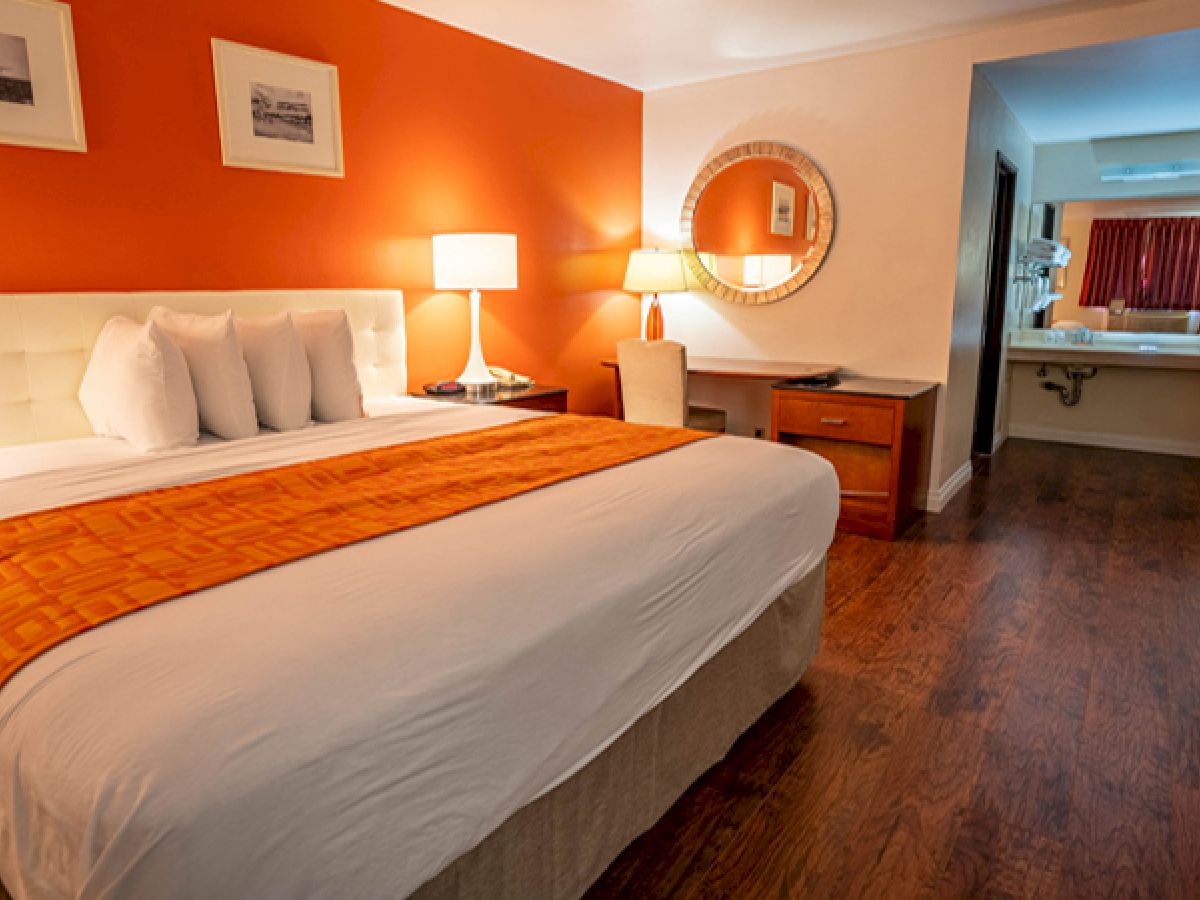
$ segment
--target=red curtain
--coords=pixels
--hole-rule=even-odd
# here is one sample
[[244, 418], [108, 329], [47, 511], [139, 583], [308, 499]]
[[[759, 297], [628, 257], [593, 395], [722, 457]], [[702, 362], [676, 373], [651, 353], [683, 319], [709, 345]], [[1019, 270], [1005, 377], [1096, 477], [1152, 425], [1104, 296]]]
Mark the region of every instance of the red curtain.
[[1138, 307], [1144, 292], [1144, 260], [1147, 224], [1152, 220], [1143, 219], [1095, 219], [1092, 224], [1087, 260], [1079, 301], [1079, 306], [1096, 307], [1107, 307], [1112, 299], [1123, 298], [1129, 308]]
[[1145, 264], [1146, 295], [1140, 308], [1161, 310], [1200, 311], [1200, 217], [1180, 217], [1176, 218], [1157, 218], [1149, 220]]
[[1200, 216], [1170, 218], [1098, 219], [1093, 221], [1087, 260], [1080, 297], [1080, 306], [1107, 307], [1112, 299], [1125, 298], [1128, 309], [1200, 311]]

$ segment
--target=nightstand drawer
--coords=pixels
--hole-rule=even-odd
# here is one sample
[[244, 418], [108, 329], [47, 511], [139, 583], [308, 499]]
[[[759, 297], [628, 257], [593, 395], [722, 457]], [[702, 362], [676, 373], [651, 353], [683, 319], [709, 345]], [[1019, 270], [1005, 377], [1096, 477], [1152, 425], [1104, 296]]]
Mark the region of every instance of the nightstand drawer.
[[872, 405], [810, 399], [802, 394], [780, 396], [778, 407], [778, 430], [786, 433], [885, 446], [892, 445], [894, 431], [894, 410], [892, 406]]
[[890, 499], [891, 487], [892, 454], [889, 448], [858, 442], [839, 441], [798, 435], [789, 439], [787, 443], [810, 451], [828, 460], [837, 473], [843, 497], [852, 497], [859, 500], [885, 503]]

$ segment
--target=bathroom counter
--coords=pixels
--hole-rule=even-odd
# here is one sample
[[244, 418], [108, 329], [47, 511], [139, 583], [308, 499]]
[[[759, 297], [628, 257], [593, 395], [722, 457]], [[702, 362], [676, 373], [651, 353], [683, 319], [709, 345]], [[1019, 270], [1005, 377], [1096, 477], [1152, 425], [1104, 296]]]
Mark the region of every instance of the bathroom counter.
[[[1162, 335], [1142, 341], [1121, 339], [1117, 340], [1099, 340], [1094, 344], [1061, 344], [1022, 338], [1015, 335], [1008, 348], [1007, 358], [1009, 362], [1038, 363], [1079, 366], [1113, 366], [1158, 369], [1187, 370], [1200, 370], [1200, 342], [1192, 336], [1164, 340]], [[1154, 350], [1143, 349], [1152, 345]]]

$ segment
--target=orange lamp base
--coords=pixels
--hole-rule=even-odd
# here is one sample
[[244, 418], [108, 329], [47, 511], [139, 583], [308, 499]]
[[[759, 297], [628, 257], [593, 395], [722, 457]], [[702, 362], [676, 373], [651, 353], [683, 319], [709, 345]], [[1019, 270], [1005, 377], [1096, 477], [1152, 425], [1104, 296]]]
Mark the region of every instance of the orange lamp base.
[[655, 293], [648, 309], [645, 325], [646, 341], [662, 340], [664, 332], [663, 316], [657, 293]]

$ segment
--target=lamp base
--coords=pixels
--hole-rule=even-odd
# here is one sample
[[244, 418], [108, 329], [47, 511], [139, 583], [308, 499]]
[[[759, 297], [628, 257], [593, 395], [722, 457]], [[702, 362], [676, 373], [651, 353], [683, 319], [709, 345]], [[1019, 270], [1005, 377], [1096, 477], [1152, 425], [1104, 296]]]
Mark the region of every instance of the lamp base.
[[498, 382], [494, 381], [489, 383], [471, 383], [460, 381], [459, 382], [463, 387], [465, 391], [465, 397], [474, 400], [488, 400], [497, 398], [499, 389]]
[[648, 309], [645, 323], [646, 341], [655, 341], [663, 339], [664, 331], [663, 315], [657, 293], [654, 293]]
[[482, 352], [480, 336], [480, 292], [473, 289], [470, 293], [471, 325], [471, 346], [468, 360], [462, 373], [456, 380], [465, 388], [467, 396], [475, 399], [495, 396], [498, 383], [486, 364]]

